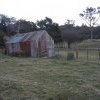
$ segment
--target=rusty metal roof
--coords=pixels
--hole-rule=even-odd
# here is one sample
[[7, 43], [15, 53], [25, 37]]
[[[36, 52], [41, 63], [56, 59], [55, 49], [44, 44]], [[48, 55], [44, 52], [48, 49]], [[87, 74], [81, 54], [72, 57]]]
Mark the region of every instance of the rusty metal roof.
[[17, 34], [13, 36], [12, 36], [9, 41], [6, 42], [8, 43], [16, 43], [21, 41], [21, 40], [24, 36], [24, 34]]
[[41, 35], [47, 31], [43, 30], [39, 30], [41, 31], [37, 31], [25, 33], [21, 34], [17, 34], [11, 37], [9, 41], [6, 42], [8, 43], [15, 43], [29, 41], [34, 40], [38, 40], [41, 36]]

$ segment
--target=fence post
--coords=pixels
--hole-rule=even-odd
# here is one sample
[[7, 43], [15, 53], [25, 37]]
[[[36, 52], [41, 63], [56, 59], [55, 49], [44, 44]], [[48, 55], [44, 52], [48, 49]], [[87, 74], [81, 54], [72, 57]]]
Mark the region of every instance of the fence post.
[[1, 56], [3, 56], [2, 53], [3, 53], [1, 48], [0, 50], [0, 59], [1, 61], [3, 57]]
[[100, 49], [98, 49], [99, 57], [99, 61], [100, 59]]
[[78, 59], [78, 49], [76, 49], [76, 59]]
[[89, 57], [88, 56], [88, 47], [87, 50], [87, 61]]
[[0, 61], [1, 59], [1, 51], [0, 53]]

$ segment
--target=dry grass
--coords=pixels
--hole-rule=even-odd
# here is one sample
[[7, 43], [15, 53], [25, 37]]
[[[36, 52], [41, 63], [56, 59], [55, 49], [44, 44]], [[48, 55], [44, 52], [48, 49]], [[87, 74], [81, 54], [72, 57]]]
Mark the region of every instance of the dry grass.
[[0, 60], [0, 100], [100, 100], [100, 65], [93, 63], [80, 62], [68, 61], [64, 61], [56, 59], [42, 59], [25, 58], [7, 57], [2, 57]]

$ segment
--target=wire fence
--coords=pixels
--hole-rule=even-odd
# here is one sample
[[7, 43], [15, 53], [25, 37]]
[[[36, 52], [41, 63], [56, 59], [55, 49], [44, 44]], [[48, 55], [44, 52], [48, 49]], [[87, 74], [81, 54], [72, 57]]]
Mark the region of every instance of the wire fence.
[[71, 48], [69, 49], [66, 45], [62, 44], [63, 45], [59, 44], [56, 44], [55, 47], [55, 52], [56, 56], [60, 58], [61, 59], [67, 59], [68, 61], [68, 57], [69, 57], [74, 60], [80, 60], [91, 61], [95, 61], [99, 62], [100, 60], [100, 48], [83, 48], [85, 47], [81, 48], [78, 48], [77, 46], [73, 48]]

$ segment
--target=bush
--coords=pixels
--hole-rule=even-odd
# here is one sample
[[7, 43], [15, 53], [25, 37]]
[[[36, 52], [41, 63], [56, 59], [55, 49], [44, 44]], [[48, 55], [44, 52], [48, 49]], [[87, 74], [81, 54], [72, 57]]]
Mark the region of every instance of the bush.
[[4, 47], [5, 45], [4, 33], [0, 30], [0, 47]]
[[67, 56], [67, 60], [74, 60], [75, 59], [74, 54], [73, 52], [68, 52]]

